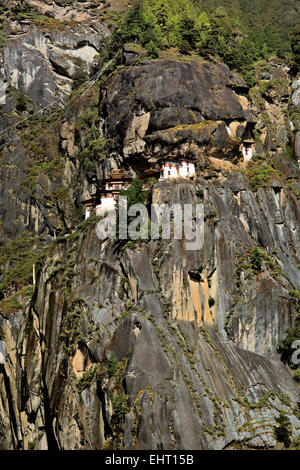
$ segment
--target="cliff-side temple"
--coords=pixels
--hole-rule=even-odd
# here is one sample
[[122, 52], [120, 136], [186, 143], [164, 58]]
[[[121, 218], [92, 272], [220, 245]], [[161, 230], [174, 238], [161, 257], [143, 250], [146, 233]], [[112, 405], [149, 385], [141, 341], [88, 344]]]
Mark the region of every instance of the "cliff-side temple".
[[[97, 182], [95, 191], [92, 193], [90, 198], [82, 201], [82, 203], [85, 207], [85, 221], [90, 217], [93, 210], [95, 210], [97, 216], [101, 216], [106, 212], [115, 207], [117, 201], [121, 190], [127, 188], [132, 179], [133, 178], [128, 177], [124, 171], [116, 169], [110, 173], [108, 178], [101, 179]], [[176, 161], [169, 159], [162, 163], [160, 169], [151, 168], [145, 171], [141, 178], [144, 183], [144, 188], [146, 188], [148, 180], [154, 177], [161, 181], [168, 179], [188, 178], [195, 176], [195, 163], [184, 159]]]
[[93, 210], [95, 210], [97, 216], [100, 216], [115, 206], [119, 196], [121, 190], [126, 188], [132, 179], [126, 176], [125, 172], [121, 170], [116, 169], [110, 173], [108, 178], [102, 179], [97, 183], [96, 188], [89, 199], [82, 201], [82, 203], [85, 207], [85, 219], [89, 218]]
[[186, 160], [182, 160], [176, 161], [166, 160], [162, 165], [160, 176], [160, 180], [172, 178], [185, 178], [190, 177], [195, 175], [195, 166], [194, 162]]

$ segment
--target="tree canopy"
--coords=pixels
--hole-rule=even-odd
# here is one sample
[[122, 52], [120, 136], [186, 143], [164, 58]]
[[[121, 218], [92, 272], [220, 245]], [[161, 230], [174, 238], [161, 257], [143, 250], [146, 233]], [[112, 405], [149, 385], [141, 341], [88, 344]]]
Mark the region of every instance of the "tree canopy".
[[157, 57], [160, 50], [175, 47], [185, 54], [196, 54], [204, 58], [211, 56], [219, 56], [228, 66], [241, 72], [247, 77], [247, 73], [255, 61], [267, 58], [274, 55], [284, 59], [297, 74], [299, 61], [299, 40], [300, 32], [298, 24], [300, 11], [296, 0], [283, 1], [275, 0], [234, 0], [230, 2], [223, 0], [133, 0], [126, 14], [122, 14], [116, 24], [111, 43], [111, 48], [115, 50], [127, 42], [137, 42], [144, 46], [152, 57]]

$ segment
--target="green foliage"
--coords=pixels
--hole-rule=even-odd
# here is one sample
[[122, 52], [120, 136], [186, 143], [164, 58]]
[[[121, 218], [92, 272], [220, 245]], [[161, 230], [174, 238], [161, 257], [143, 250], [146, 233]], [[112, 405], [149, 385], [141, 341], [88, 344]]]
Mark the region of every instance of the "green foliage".
[[295, 75], [300, 72], [300, 26], [299, 24], [293, 28], [290, 35], [291, 39], [291, 48], [293, 53], [291, 66], [292, 64], [292, 73], [293, 71]]
[[207, 15], [198, 8], [194, 6], [191, 0], [134, 0], [131, 9], [124, 15], [119, 20], [112, 39], [112, 46], [115, 50], [120, 47], [126, 42], [138, 42], [143, 45], [152, 57], [157, 57], [160, 49], [171, 47], [177, 47], [186, 53], [191, 50], [195, 50], [207, 39], [207, 35], [210, 25]]
[[291, 446], [291, 450], [300, 450], [300, 436], [297, 437], [292, 440]]
[[27, 98], [25, 93], [24, 92], [20, 92], [17, 94], [16, 101], [16, 109], [21, 112], [23, 112], [27, 110]]
[[27, 175], [25, 179], [24, 184], [28, 187], [34, 192], [36, 185], [36, 178], [41, 174], [47, 175], [51, 179], [55, 175], [57, 176], [61, 174], [63, 170], [63, 164], [59, 158], [55, 158], [49, 162], [43, 162], [40, 164], [35, 165], [31, 168], [27, 168], [26, 171]]
[[158, 58], [159, 56], [159, 49], [155, 43], [154, 43], [152, 39], [150, 42], [145, 45], [145, 48], [149, 55], [153, 58]]
[[83, 114], [79, 115], [77, 123], [80, 128], [80, 129], [87, 130], [91, 128], [94, 125], [98, 118], [98, 110], [95, 106], [94, 108], [90, 109]]
[[[265, 395], [259, 398], [260, 399], [256, 402], [250, 402], [247, 396], [239, 396], [235, 398], [233, 399], [242, 406], [249, 409], [260, 409], [269, 405], [269, 400], [274, 400], [277, 396], [275, 392], [271, 390], [268, 390]], [[280, 396], [279, 394], [278, 398], [282, 401], [286, 401], [286, 397], [284, 396]]]
[[203, 200], [204, 198], [204, 190], [200, 188], [201, 189], [197, 189], [195, 193], [195, 194], [199, 199]]
[[285, 153], [288, 158], [292, 160], [294, 160], [293, 156], [294, 154], [293, 150], [289, 144], [287, 144], [285, 148]]
[[90, 172], [94, 170], [94, 162], [104, 160], [106, 156], [105, 149], [107, 144], [107, 140], [99, 137], [99, 129], [97, 125], [98, 117], [98, 109], [95, 107], [80, 115], [77, 121], [77, 128], [78, 128], [85, 133], [83, 147], [79, 155], [84, 169], [85, 171]]
[[296, 307], [296, 312], [297, 312], [293, 327], [288, 329], [287, 329], [285, 338], [280, 342], [278, 346], [277, 351], [281, 356], [281, 360], [286, 363], [292, 368], [297, 368], [297, 365], [293, 364], [291, 360], [292, 355], [294, 351], [292, 347], [293, 342], [300, 339], [300, 291], [290, 291], [289, 293]]
[[73, 78], [72, 89], [73, 90], [78, 90], [83, 84], [89, 80], [89, 76], [87, 72], [81, 67], [78, 66], [75, 71], [72, 78]]
[[276, 170], [272, 166], [266, 162], [259, 164], [254, 163], [250, 162], [249, 166], [245, 172], [249, 180], [251, 190], [256, 191], [262, 187], [266, 187], [271, 177], [276, 174]]
[[283, 78], [282, 79], [278, 78], [277, 79], [263, 80], [260, 81], [258, 85], [258, 90], [262, 96], [264, 96], [272, 89], [278, 90], [279, 91], [282, 87], [287, 85], [287, 80]]
[[114, 376], [117, 370], [118, 366], [118, 362], [115, 354], [113, 350], [109, 363], [108, 370], [108, 374], [110, 378]]
[[1, 276], [0, 291], [8, 287], [12, 284], [18, 289], [28, 286], [32, 281], [32, 270], [33, 264], [38, 264], [41, 257], [37, 250], [39, 245], [39, 241], [38, 237], [33, 237], [24, 233], [21, 237], [6, 244], [0, 250], [0, 272]]
[[[106, 51], [108, 59], [127, 42], [141, 43], [146, 49], [151, 57], [157, 57], [161, 49], [175, 47], [185, 54], [196, 53], [203, 57], [220, 56], [229, 66], [242, 72], [249, 86], [253, 86], [253, 78], [251, 74], [251, 67], [255, 61], [275, 55], [284, 59], [292, 66], [292, 72], [296, 74], [299, 70], [300, 30], [298, 23], [299, 13], [298, 1], [281, 2], [280, 0], [270, 0], [266, 3], [262, 0], [234, 0], [229, 2], [225, 0], [132, 0], [130, 8], [119, 13], [109, 10], [108, 15], [114, 24], [114, 30], [112, 38], [108, 40]], [[37, 13], [34, 7], [23, 1], [19, 1], [12, 8], [10, 5], [6, 8], [8, 16], [15, 19], [28, 19], [40, 25], [60, 27], [56, 19]], [[77, 89], [85, 80], [82, 70], [78, 67], [73, 87]]]
[[85, 371], [83, 375], [79, 380], [77, 386], [80, 393], [91, 386], [93, 382], [95, 375], [95, 368], [91, 368], [86, 371]]
[[262, 265], [263, 257], [260, 249], [256, 248], [252, 250], [252, 251], [250, 254], [250, 259], [251, 267], [254, 273], [256, 274], [260, 273], [262, 269]]
[[12, 1], [10, 0], [2, 0], [0, 8], [0, 14], [4, 13], [4, 18], [2, 22], [2, 14], [0, 17], [0, 23], [5, 22], [6, 24], [14, 21], [23, 22], [24, 20], [36, 25], [39, 27], [53, 27], [62, 30], [67, 24], [71, 24], [72, 20], [60, 20], [47, 15], [47, 11], [45, 14], [41, 14], [37, 7], [23, 0]]
[[10, 298], [4, 299], [0, 302], [0, 312], [4, 314], [6, 313], [10, 313], [17, 312], [22, 309], [24, 305], [20, 301], [20, 296], [25, 300], [26, 300], [26, 296], [25, 299], [22, 295], [22, 291], [20, 291], [16, 294], [14, 294], [9, 297]]
[[112, 426], [115, 434], [119, 435], [122, 431], [125, 416], [129, 411], [130, 409], [127, 402], [127, 396], [122, 393], [118, 393], [113, 396], [112, 401], [113, 413], [111, 421]]
[[254, 247], [247, 250], [246, 251], [241, 258], [237, 267], [237, 274], [240, 275], [241, 271], [246, 271], [247, 269], [250, 273], [250, 275], [256, 275], [268, 268], [274, 278], [276, 278], [282, 274], [280, 268], [273, 258], [263, 249], [258, 247]]
[[[59, 137], [56, 130], [51, 126], [57, 119], [56, 113], [54, 113], [47, 116], [45, 114], [44, 116], [32, 114], [30, 120], [23, 121], [18, 127], [21, 132], [19, 133], [23, 145], [32, 158], [32, 161], [45, 161], [50, 154], [58, 153]], [[33, 111], [34, 105], [28, 98], [26, 103], [30, 104], [30, 111]], [[57, 108], [56, 112], [63, 112]]]
[[291, 192], [295, 197], [298, 200], [300, 200], [300, 192], [298, 191], [293, 183], [293, 181], [287, 181], [287, 186]]
[[101, 160], [105, 158], [105, 146], [107, 141], [104, 139], [99, 137], [99, 131], [95, 125], [89, 130], [86, 136], [84, 142], [84, 147], [81, 152], [81, 156], [84, 160], [88, 159], [90, 161]]
[[214, 210], [210, 212], [206, 214], [205, 213], [204, 220], [204, 221], [211, 220], [211, 219], [215, 219], [217, 216], [218, 215], [216, 211]]
[[45, 252], [41, 249], [41, 243], [38, 236], [34, 237], [25, 233], [17, 239], [6, 244], [0, 248], [0, 292], [4, 297], [0, 304], [0, 311], [4, 313], [18, 311], [22, 307], [22, 303], [31, 298], [34, 291], [33, 280], [33, 265], [35, 265], [37, 274], [43, 261]]
[[278, 441], [283, 443], [286, 448], [289, 448], [291, 444], [291, 439], [292, 433], [290, 420], [289, 419], [284, 412], [280, 412], [280, 413], [279, 417], [275, 419], [279, 426], [275, 428], [275, 434]]
[[[63, 321], [63, 325], [62, 332], [60, 338], [65, 341], [66, 347], [66, 351], [73, 355], [75, 350], [75, 346], [86, 342], [86, 339], [82, 331], [82, 311], [83, 307], [78, 299], [78, 302], [74, 301], [70, 307]], [[75, 273], [67, 273], [65, 269], [63, 271], [64, 279], [69, 278], [71, 280]], [[67, 295], [69, 292], [67, 290]], [[68, 286], [68, 280], [67, 283]]]
[[253, 75], [250, 71], [246, 70], [245, 70], [243, 74], [243, 77], [247, 84], [249, 88], [253, 87], [255, 85], [256, 81], [255, 77]]
[[33, 441], [29, 441], [28, 444], [28, 450], [34, 450], [36, 447], [36, 442], [35, 440]]
[[[211, 55], [221, 57], [231, 68], [235, 68], [243, 73], [248, 86], [254, 86], [254, 78], [250, 69], [257, 60], [265, 59], [275, 54], [289, 61], [293, 58], [293, 63], [297, 62], [296, 58], [299, 51], [299, 42], [296, 28], [290, 36], [289, 33], [297, 20], [291, 15], [292, 21], [286, 19], [286, 10], [278, 0], [269, 0], [270, 8], [262, 8], [262, 0], [257, 0], [253, 2], [243, 1], [227, 2], [220, 0], [216, 4], [215, 0], [204, 0], [200, 2], [195, 0], [134, 0], [130, 9], [117, 20], [115, 29], [109, 47], [111, 52], [118, 50], [127, 42], [139, 43], [145, 47], [151, 57], [158, 57], [159, 50], [176, 47], [184, 54], [196, 53], [205, 58]], [[280, 22], [271, 20], [275, 11], [280, 17]], [[292, 1], [297, 9], [295, 0]]]
[[148, 195], [146, 191], [143, 190], [143, 183], [140, 179], [136, 177], [131, 184], [127, 189], [123, 189], [120, 193], [121, 196], [126, 196], [127, 198], [128, 207], [129, 207], [135, 204], [145, 204], [147, 200]]
[[44, 15], [38, 14], [34, 14], [34, 13], [30, 15], [30, 17], [35, 23], [45, 25], [50, 25], [54, 23], [56, 23], [55, 22], [54, 18]]
[[[136, 177], [128, 188], [120, 191], [120, 196], [124, 196], [127, 197], [127, 206], [129, 211], [130, 207], [136, 204], [147, 204], [149, 195], [149, 190], [143, 190], [143, 183], [140, 179]], [[128, 240], [119, 238], [122, 227], [127, 231], [129, 224], [137, 218], [132, 216], [128, 216], [126, 225], [123, 227], [122, 223], [119, 219], [119, 210], [117, 210], [117, 236], [118, 240], [117, 244], [119, 248], [123, 250], [128, 247], [133, 247], [137, 244], [146, 239], [149, 234], [150, 226], [151, 228], [150, 221], [147, 225], [145, 224], [139, 228], [141, 235], [141, 237], [136, 240]], [[118, 204], [121, 204], [120, 199]]]
[[201, 6], [210, 15], [215, 14], [216, 17], [217, 7], [222, 8], [223, 14], [220, 19], [224, 20], [229, 16], [239, 35], [237, 38], [243, 43], [242, 39], [248, 40], [250, 32], [253, 37], [253, 43], [255, 47], [248, 52], [251, 54], [257, 51], [261, 57], [267, 54], [276, 54], [280, 57], [288, 57], [291, 51], [291, 37], [293, 28], [299, 21], [299, 6], [297, 0], [291, 0], [284, 2], [280, 0], [268, 0], [268, 2], [261, 0], [233, 0], [229, 2], [226, 0], [201, 0]]
[[294, 379], [297, 383], [300, 383], [300, 369], [297, 369], [294, 373], [293, 377]]
[[11, 11], [15, 14], [27, 14], [31, 13], [32, 9], [32, 8], [28, 3], [27, 1], [21, 0], [17, 2], [16, 3], [12, 8]]
[[4, 48], [3, 47], [5, 43], [5, 38], [4, 34], [0, 29], [0, 48]]

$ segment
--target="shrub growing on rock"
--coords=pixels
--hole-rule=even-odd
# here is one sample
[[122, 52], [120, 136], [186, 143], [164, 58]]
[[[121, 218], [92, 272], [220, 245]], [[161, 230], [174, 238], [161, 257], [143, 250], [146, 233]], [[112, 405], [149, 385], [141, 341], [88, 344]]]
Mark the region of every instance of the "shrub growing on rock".
[[275, 434], [278, 441], [283, 443], [286, 448], [289, 448], [291, 444], [291, 424], [289, 419], [284, 412], [280, 412], [279, 418], [274, 418], [279, 425], [279, 426], [275, 428]]

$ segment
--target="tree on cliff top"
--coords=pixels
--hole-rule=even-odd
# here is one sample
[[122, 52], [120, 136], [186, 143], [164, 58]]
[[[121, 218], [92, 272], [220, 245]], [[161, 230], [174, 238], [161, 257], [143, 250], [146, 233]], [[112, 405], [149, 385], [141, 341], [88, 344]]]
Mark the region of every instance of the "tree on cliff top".
[[[239, 70], [245, 75], [256, 61], [276, 54], [290, 63], [296, 64], [299, 53], [297, 34], [293, 36], [288, 34], [293, 24], [284, 18], [282, 4], [280, 9], [278, 22], [270, 17], [275, 13], [271, 8], [264, 9], [262, 0], [251, 2], [244, 0], [236, 0], [232, 2], [228, 2], [209, 0], [134, 0], [126, 14], [122, 14], [117, 22], [111, 43], [114, 52], [127, 42], [136, 42], [142, 44], [148, 51], [149, 55], [156, 58], [159, 50], [175, 47], [185, 54], [195, 53], [205, 58], [211, 56], [219, 56], [229, 67]], [[277, 5], [278, 1], [271, 1]], [[293, 0], [292, 5], [297, 4]]]
[[300, 24], [293, 28], [291, 32], [291, 45], [293, 54], [292, 63], [292, 71], [293, 71], [295, 75], [300, 72]]

